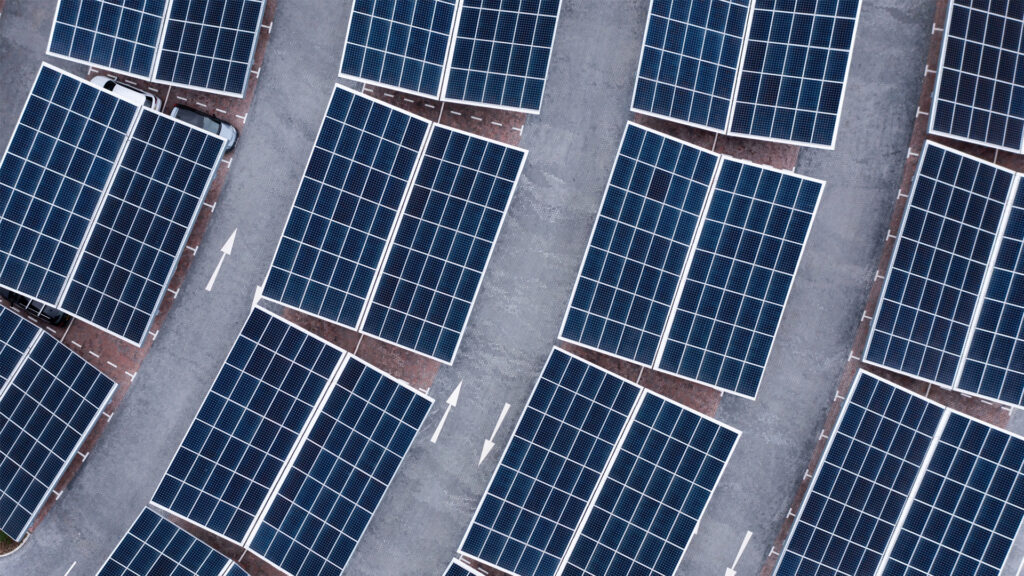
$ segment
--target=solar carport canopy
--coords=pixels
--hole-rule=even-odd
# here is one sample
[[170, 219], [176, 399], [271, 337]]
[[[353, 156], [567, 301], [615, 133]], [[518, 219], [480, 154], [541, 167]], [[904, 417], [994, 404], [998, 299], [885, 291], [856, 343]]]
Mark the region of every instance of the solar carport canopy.
[[54, 307], [138, 346], [147, 336], [220, 163], [225, 142], [220, 137], [149, 109], [142, 109], [78, 78], [46, 64], [42, 65], [0, 166], [0, 285]]
[[341, 574], [398, 469], [432, 403], [428, 397], [327, 342], [262, 309], [254, 308], [154, 495], [152, 504], [240, 545], [293, 576], [324, 576]]
[[0, 531], [16, 541], [22, 539], [113, 396], [116, 384], [83, 359], [45, 332], [8, 309], [0, 309]]
[[265, 298], [382, 339], [448, 364], [453, 362], [525, 161], [527, 151], [425, 120], [337, 84], [328, 107], [264, 285]]
[[1024, 439], [945, 407], [862, 371], [849, 395], [776, 566], [774, 576], [799, 576], [826, 573], [848, 576], [867, 574], [904, 575], [929, 574], [961, 574], [996, 576], [1001, 573], [1024, 514]]
[[1024, 403], [1024, 335], [1020, 334], [1024, 312], [1024, 197], [1019, 190], [1022, 175], [929, 141], [922, 154], [865, 352], [865, 361], [916, 378], [1013, 405]]
[[265, 8], [265, 0], [59, 0], [47, 52], [51, 55], [147, 80], [236, 97], [245, 96], [252, 67]]
[[861, 0], [651, 0], [643, 49], [637, 73], [632, 106], [634, 111], [723, 133], [759, 139], [825, 148], [834, 148], [860, 7]]
[[823, 182], [725, 157], [632, 123], [627, 126], [561, 330], [561, 339], [746, 397], [755, 398], [823, 189]]
[[739, 438], [739, 432], [556, 348], [551, 354], [460, 546], [461, 554], [519, 576], [589, 575], [604, 576], [638, 573], [666, 576], [673, 575]]

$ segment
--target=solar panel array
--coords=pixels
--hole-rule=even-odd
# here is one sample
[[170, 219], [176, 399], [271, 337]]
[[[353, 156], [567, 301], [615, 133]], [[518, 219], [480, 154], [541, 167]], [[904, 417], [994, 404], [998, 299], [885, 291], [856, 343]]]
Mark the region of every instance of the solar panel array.
[[144, 509], [99, 571], [97, 576], [160, 576], [164, 575], [185, 576], [247, 576], [243, 570], [228, 559], [206, 544], [149, 509]]
[[610, 576], [620, 574], [642, 574], [673, 576], [730, 456], [739, 434], [663, 398], [648, 394], [643, 396], [633, 422], [600, 490], [562, 574], [569, 575]]
[[341, 68], [341, 74], [436, 98], [440, 92], [457, 4], [456, 0], [417, 0], [413, 2], [394, 0], [366, 0], [354, 3]]
[[362, 0], [354, 4], [339, 75], [392, 87], [437, 99], [539, 113], [562, 0]]
[[145, 339], [220, 163], [224, 139], [151, 110], [143, 110], [76, 77], [43, 64], [0, 167], [0, 285], [71, 314], [110, 333], [138, 345]]
[[860, 6], [860, 0], [841, 0], [800, 2], [773, 0], [652, 0], [633, 100], [633, 110], [724, 133], [832, 149], [834, 144]]
[[153, 75], [153, 80], [190, 88], [237, 96], [244, 96], [249, 78], [264, 12], [265, 0], [171, 0], [157, 65]]
[[162, 31], [166, 2], [162, 0], [153, 0], [146, 2], [114, 2], [102, 0], [59, 0], [48, 50], [50, 54], [148, 79], [152, 73], [159, 39]]
[[250, 315], [152, 499], [155, 504], [235, 542], [243, 543], [253, 526], [304, 427], [329, 385], [344, 352], [257, 307]]
[[216, 172], [222, 155], [223, 140], [205, 131], [148, 110], [143, 110], [112, 183], [63, 301], [61, 307], [77, 317], [121, 335], [134, 342], [142, 341], [149, 330]]
[[747, 397], [755, 397], [824, 183], [766, 167], [752, 165], [706, 151], [631, 123], [627, 127], [620, 149], [563, 324], [559, 338]]
[[562, 331], [562, 338], [648, 365], [653, 363], [673, 302], [673, 298], [719, 162], [717, 155], [631, 124], [626, 129], [620, 149], [579, 275]]
[[44, 64], [40, 70], [0, 166], [0, 284], [51, 305], [57, 305], [62, 289], [71, 273], [77, 253], [117, 162], [123, 144], [127, 139], [139, 108], [72, 76]]
[[1020, 318], [1024, 307], [1024, 292], [1021, 288], [1021, 247], [1024, 240], [1024, 198], [1019, 193], [1020, 175], [938, 144], [928, 143], [922, 152], [921, 158], [866, 350], [865, 360], [878, 366], [927, 381], [1013, 404], [1024, 402], [1024, 348], [1021, 344]]
[[429, 122], [357, 94], [339, 85], [335, 89], [321, 127], [264, 288], [263, 296], [352, 328], [357, 328], [377, 270], [380, 264], [429, 129]]
[[560, 8], [562, 0], [463, 0], [459, 18], [453, 41], [452, 55], [447, 72], [444, 94], [446, 100], [474, 103], [511, 109], [534, 111], [540, 110]]
[[[460, 547], [462, 553], [512, 574], [523, 576], [551, 576], [557, 574], [623, 574], [623, 569], [648, 573], [672, 575], [738, 438], [738, 433], [560, 350], [554, 349]], [[672, 498], [658, 491], [676, 489]]]
[[1024, 440], [904, 390], [861, 371], [834, 432], [776, 567], [776, 576], [828, 573], [846, 575], [874, 573], [890, 576], [926, 574], [963, 574], [997, 576], [1001, 571], [1024, 514], [1024, 497], [1017, 488], [1023, 479]]
[[47, 53], [81, 63], [115, 71], [146, 80], [162, 82], [193, 89], [240, 97], [245, 95], [265, 8], [265, 0], [116, 0], [59, 0]]
[[973, 2], [969, 0], [954, 0], [949, 3], [942, 51], [932, 106], [929, 130], [933, 133], [1017, 152], [1024, 150], [1024, 81], [1018, 77], [1017, 70], [1024, 58], [1024, 9], [1015, 2]]
[[355, 358], [351, 358], [346, 364], [292, 466], [285, 476], [280, 490], [273, 498], [249, 546], [252, 551], [291, 574], [304, 576], [335, 575], [342, 573], [431, 406], [431, 401]]
[[716, 0], [702, 3], [691, 0], [651, 0], [643, 50], [637, 75], [633, 101], [633, 109], [657, 116], [722, 131], [727, 130], [746, 32], [750, 0]]
[[526, 151], [436, 125], [432, 130], [394, 240], [390, 247], [362, 328], [365, 333], [382, 338], [447, 363], [453, 360], [526, 156]]
[[656, 367], [660, 369], [745, 396], [755, 397], [803, 250], [823, 187], [821, 182], [729, 159], [724, 159], [668, 331]]
[[338, 85], [332, 98], [262, 292], [266, 298], [382, 339], [446, 363], [452, 363], [525, 159], [526, 151], [427, 121]]
[[294, 576], [340, 574], [353, 551], [431, 406], [432, 400], [325, 341], [261, 309], [254, 308], [154, 496], [152, 504], [241, 545]]
[[13, 312], [0, 310], [0, 335], [3, 345], [0, 357], [3, 380], [0, 384], [0, 531], [15, 540], [21, 540], [113, 395], [116, 384], [62, 344]]

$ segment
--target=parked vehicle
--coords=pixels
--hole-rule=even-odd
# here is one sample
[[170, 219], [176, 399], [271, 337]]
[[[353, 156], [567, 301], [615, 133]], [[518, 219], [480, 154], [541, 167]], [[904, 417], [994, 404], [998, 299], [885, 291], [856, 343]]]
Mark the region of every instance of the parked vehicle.
[[225, 152], [232, 150], [236, 144], [238, 133], [236, 129], [230, 124], [210, 115], [186, 106], [178, 105], [173, 108], [170, 114], [173, 117], [206, 131], [220, 136], [226, 140]]
[[11, 306], [25, 310], [31, 314], [40, 318], [52, 325], [59, 327], [65, 326], [71, 321], [71, 316], [60, 310], [29, 298], [21, 294], [11, 290], [0, 288], [0, 297], [3, 297]]
[[91, 79], [90, 83], [104, 90], [110, 91], [116, 95], [137, 105], [153, 109], [161, 112], [163, 105], [162, 99], [155, 95], [118, 81], [116, 79], [106, 76], [100, 75]]

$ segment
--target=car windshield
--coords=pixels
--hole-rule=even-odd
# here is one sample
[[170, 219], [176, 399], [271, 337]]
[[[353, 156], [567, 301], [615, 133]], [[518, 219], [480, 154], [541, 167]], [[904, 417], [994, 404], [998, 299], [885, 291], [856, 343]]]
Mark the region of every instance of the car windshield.
[[183, 107], [179, 107], [177, 117], [181, 120], [215, 134], [219, 134], [220, 126], [218, 122], [206, 116], [188, 108]]

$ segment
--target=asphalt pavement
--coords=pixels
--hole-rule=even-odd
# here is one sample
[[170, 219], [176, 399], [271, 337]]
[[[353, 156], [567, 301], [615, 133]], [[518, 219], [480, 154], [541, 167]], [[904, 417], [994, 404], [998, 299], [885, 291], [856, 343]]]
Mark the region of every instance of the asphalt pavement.
[[[520, 145], [531, 152], [455, 363], [441, 371], [431, 392], [439, 406], [460, 381], [464, 383], [460, 400], [436, 445], [428, 442], [441, 410], [432, 413], [345, 573], [352, 576], [438, 575], [454, 554], [507, 439], [555, 339], [624, 126], [631, 116], [628, 110], [649, 0], [564, 0], [542, 114], [528, 119]], [[290, 0], [279, 5], [255, 100], [225, 189], [184, 286], [132, 388], [79, 475], [27, 544], [0, 564], [1, 576], [61, 576], [75, 562], [73, 575], [93, 575], [151, 495], [249, 310], [254, 290], [265, 274], [336, 75], [350, 8], [350, 1]], [[828, 183], [757, 402], [726, 396], [717, 416], [745, 433], [682, 564], [681, 574], [718, 575], [731, 563], [747, 529], [754, 535], [736, 570], [743, 575], [755, 575], [769, 552], [806, 465], [852, 343], [885, 237], [915, 113], [935, 5], [932, 0], [865, 0], [836, 151], [803, 150], [797, 171]], [[45, 49], [56, 0], [8, 0], [0, 24], [0, 143], [6, 143]], [[202, 290], [219, 258], [218, 248], [236, 227], [239, 236], [212, 292]], [[478, 466], [483, 440], [490, 436], [505, 402], [513, 408], [495, 438], [498, 448]]]

